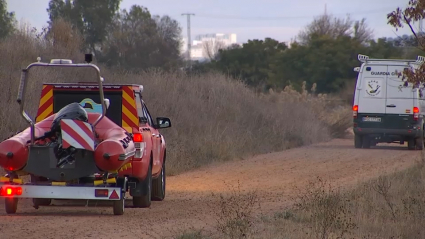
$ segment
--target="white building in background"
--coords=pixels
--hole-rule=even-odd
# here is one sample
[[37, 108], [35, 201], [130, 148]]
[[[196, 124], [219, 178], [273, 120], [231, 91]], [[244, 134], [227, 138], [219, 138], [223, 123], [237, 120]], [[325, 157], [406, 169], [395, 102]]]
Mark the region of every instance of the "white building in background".
[[[191, 53], [190, 53], [192, 60], [198, 60], [200, 61], [207, 60], [211, 57], [216, 54], [219, 49], [228, 47], [233, 44], [237, 44], [237, 34], [229, 34], [217, 33], [215, 34], [207, 34], [197, 35], [192, 42], [191, 47]], [[182, 54], [187, 54], [187, 48], [188, 50], [187, 42], [187, 38], [183, 38]]]

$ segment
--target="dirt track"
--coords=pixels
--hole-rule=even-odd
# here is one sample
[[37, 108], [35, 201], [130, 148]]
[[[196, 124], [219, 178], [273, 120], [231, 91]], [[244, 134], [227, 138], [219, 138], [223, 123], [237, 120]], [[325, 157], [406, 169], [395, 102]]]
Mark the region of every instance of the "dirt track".
[[294, 186], [301, 188], [309, 181], [318, 176], [343, 186], [353, 186], [358, 182], [373, 178], [381, 174], [403, 169], [412, 165], [419, 156], [419, 151], [408, 151], [406, 147], [400, 147], [396, 145], [382, 146], [372, 149], [354, 149], [352, 139], [339, 139], [326, 143], [313, 145], [308, 147], [294, 149], [283, 152], [261, 155], [254, 158], [214, 165], [177, 176], [167, 178], [167, 196], [163, 202], [153, 202], [150, 209], [140, 209], [126, 208], [125, 216], [112, 216], [112, 208], [56, 207], [45, 207], [35, 210], [28, 201], [20, 201], [17, 214], [12, 216], [6, 216], [2, 205], [0, 209], [0, 238], [146, 238], [162, 238], [179, 232], [183, 229], [191, 226], [198, 227], [212, 226], [215, 220], [214, 213], [214, 204], [217, 200], [217, 193], [227, 190], [225, 183], [235, 185], [240, 181], [242, 190], [257, 190], [261, 198], [261, 208], [264, 213], [282, 209], [290, 203], [290, 195], [294, 193]]

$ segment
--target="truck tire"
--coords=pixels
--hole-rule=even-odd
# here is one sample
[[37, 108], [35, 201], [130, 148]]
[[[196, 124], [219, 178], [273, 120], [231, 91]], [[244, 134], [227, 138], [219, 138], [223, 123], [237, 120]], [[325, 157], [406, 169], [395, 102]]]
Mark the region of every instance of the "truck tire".
[[148, 172], [146, 177], [144, 181], [136, 183], [136, 187], [141, 187], [143, 194], [142, 196], [133, 196], [133, 206], [137, 208], [146, 208], [150, 207], [151, 203], [152, 191], [152, 166], [150, 162], [148, 169]]
[[165, 190], [166, 180], [165, 161], [164, 159], [160, 175], [157, 178], [153, 179], [152, 188], [152, 200], [155, 201], [162, 201], [165, 197]]
[[7, 214], [15, 214], [17, 210], [18, 200], [18, 198], [5, 198], [5, 210]]
[[355, 134], [354, 142], [355, 148], [362, 148], [363, 141], [362, 136]]

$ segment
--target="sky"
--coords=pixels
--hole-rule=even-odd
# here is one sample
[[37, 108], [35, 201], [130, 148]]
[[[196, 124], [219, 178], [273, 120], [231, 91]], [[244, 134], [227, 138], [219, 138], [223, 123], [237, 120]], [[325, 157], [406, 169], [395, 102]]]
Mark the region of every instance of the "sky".
[[[279, 41], [290, 41], [307, 25], [312, 22], [314, 18], [322, 14], [326, 11], [334, 16], [344, 18], [348, 13], [354, 21], [366, 18], [366, 22], [374, 31], [374, 37], [395, 37], [405, 34], [411, 34], [407, 27], [397, 30], [387, 24], [386, 14], [400, 7], [404, 8], [409, 0], [357, 0], [353, 1], [345, 0], [212, 0], [208, 1], [202, 0], [122, 0], [120, 8], [127, 9], [136, 4], [148, 8], [152, 15], [168, 15], [179, 22], [182, 28], [183, 37], [187, 37], [187, 17], [181, 13], [194, 13], [191, 17], [191, 36], [193, 40], [197, 34], [216, 33], [237, 33], [237, 41], [242, 44], [250, 39], [262, 39], [270, 37]], [[15, 12], [17, 20], [27, 22], [33, 27], [40, 29], [47, 24], [48, 18], [47, 9], [49, 0], [6, 0], [9, 11]]]

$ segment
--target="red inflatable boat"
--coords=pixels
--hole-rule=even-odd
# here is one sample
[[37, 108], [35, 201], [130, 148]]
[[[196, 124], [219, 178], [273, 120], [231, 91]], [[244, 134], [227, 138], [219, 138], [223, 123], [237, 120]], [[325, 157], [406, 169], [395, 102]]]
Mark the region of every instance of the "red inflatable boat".
[[10, 171], [19, 171], [57, 180], [70, 180], [78, 178], [91, 171], [90, 173], [103, 172], [116, 172], [134, 156], [135, 148], [131, 134], [113, 122], [109, 118], [104, 117], [93, 127], [93, 123], [98, 119], [101, 114], [97, 113], [87, 113], [77, 102], [66, 106], [57, 113], [52, 115], [35, 125], [35, 138], [33, 146], [30, 144], [31, 140], [31, 132], [30, 127], [18, 134], [0, 143], [0, 166]]

